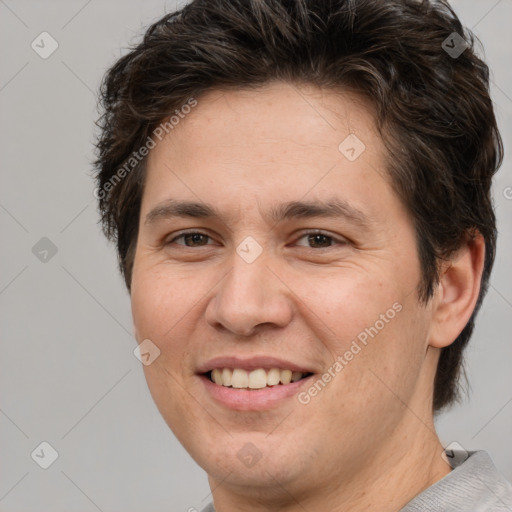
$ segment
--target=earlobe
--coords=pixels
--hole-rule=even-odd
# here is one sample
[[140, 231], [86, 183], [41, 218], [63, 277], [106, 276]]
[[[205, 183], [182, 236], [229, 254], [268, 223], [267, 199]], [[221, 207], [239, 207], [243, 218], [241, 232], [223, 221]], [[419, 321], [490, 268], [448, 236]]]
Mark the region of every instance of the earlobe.
[[485, 242], [482, 235], [477, 230], [450, 260], [443, 265], [440, 280], [433, 299], [432, 321], [429, 338], [429, 345], [438, 348], [443, 348], [453, 343], [468, 322], [473, 312], [479, 295], [485, 256]]

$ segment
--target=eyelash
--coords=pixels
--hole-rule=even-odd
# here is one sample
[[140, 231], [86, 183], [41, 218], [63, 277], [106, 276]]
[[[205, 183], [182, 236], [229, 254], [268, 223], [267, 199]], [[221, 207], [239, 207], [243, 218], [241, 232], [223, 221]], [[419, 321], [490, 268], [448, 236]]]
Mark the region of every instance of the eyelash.
[[[339, 239], [333, 236], [326, 232], [319, 230], [308, 230], [310, 231], [303, 232], [297, 240], [299, 240], [305, 237], [315, 235], [320, 235], [331, 240], [339, 245], [344, 245], [347, 243], [345, 240]], [[165, 245], [169, 245], [175, 242], [175, 241], [188, 235], [192, 235], [196, 234], [208, 237], [209, 239], [213, 238], [205, 233], [198, 231], [191, 231], [187, 232], [183, 232], [173, 238], [165, 243]], [[184, 244], [177, 244], [183, 246], [189, 249], [193, 249], [196, 247], [187, 246]], [[331, 244], [331, 246], [319, 248], [322, 249], [329, 249], [333, 247]], [[305, 247], [313, 250], [318, 250], [317, 248], [311, 247]], [[200, 245], [199, 247], [206, 247]]]

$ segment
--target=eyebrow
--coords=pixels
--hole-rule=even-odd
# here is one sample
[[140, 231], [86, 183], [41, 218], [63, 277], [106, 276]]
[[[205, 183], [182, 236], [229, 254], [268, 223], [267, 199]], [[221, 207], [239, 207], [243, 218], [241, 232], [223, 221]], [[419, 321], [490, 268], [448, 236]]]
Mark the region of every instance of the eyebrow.
[[[367, 228], [370, 224], [370, 218], [362, 211], [339, 198], [332, 198], [327, 201], [290, 201], [273, 207], [269, 210], [268, 217], [271, 221], [278, 223], [290, 219], [301, 219], [318, 217], [329, 218], [344, 218], [362, 228]], [[215, 219], [219, 219], [225, 222], [226, 218], [212, 205], [205, 203], [168, 199], [154, 208], [146, 215], [145, 224], [152, 224], [159, 220], [181, 217]]]

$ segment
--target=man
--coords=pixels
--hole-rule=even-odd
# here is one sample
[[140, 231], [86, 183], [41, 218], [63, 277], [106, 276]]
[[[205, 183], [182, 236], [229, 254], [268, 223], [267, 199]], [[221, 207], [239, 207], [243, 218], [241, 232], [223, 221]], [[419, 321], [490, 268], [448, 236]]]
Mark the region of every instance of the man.
[[444, 450], [434, 428], [433, 415], [457, 400], [461, 357], [487, 286], [495, 254], [496, 228], [490, 193], [491, 179], [502, 160], [502, 146], [488, 92], [488, 67], [473, 53], [471, 37], [445, 2], [398, 0], [349, 1], [196, 0], [149, 27], [142, 43], [112, 66], [102, 86], [104, 114], [100, 122], [97, 195], [106, 234], [117, 241], [120, 267], [131, 295], [135, 334], [146, 356], [144, 369], [149, 389], [165, 421], [189, 453], [207, 473], [214, 500], [205, 511], [359, 511], [512, 511], [512, 487], [497, 471], [485, 451]]

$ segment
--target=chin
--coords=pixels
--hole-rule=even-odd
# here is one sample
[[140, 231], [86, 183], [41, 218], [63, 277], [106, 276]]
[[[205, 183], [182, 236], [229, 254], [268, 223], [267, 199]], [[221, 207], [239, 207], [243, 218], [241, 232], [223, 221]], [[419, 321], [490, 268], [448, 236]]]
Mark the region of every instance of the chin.
[[303, 479], [306, 464], [304, 460], [300, 460], [299, 443], [294, 443], [294, 447], [287, 446], [285, 442], [276, 437], [275, 442], [270, 442], [268, 437], [265, 441], [265, 435], [255, 435], [251, 441], [251, 436], [245, 434], [238, 439], [235, 434], [229, 441], [224, 440], [213, 443], [213, 447], [209, 449], [205, 446], [193, 450], [187, 449], [197, 463], [212, 477], [216, 480], [238, 486], [276, 487], [276, 481], [282, 484], [296, 480], [300, 475]]

